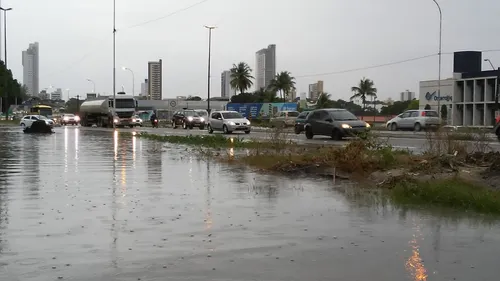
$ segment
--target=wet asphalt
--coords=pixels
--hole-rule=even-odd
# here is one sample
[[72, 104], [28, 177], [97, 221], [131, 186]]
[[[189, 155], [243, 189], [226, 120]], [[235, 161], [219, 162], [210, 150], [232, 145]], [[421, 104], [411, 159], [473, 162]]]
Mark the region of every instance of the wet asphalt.
[[0, 128], [0, 280], [298, 280], [365, 280], [386, 281], [417, 280], [497, 280], [499, 271], [497, 259], [500, 248], [500, 228], [498, 222], [486, 217], [438, 209], [396, 208], [377, 194], [358, 189], [347, 183], [324, 179], [296, 178], [260, 174], [248, 169], [198, 159], [182, 146], [157, 143], [133, 137], [121, 137], [112, 131], [80, 129], [76, 127], [56, 128], [56, 133], [48, 136], [25, 135], [17, 128]]

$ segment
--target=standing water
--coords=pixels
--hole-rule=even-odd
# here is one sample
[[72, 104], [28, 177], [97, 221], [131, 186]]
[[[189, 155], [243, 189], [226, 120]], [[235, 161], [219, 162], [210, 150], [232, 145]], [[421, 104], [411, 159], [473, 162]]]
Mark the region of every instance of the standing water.
[[499, 274], [497, 259], [500, 248], [500, 227], [477, 217], [433, 211], [396, 209], [373, 195], [367, 195], [347, 186], [334, 186], [331, 181], [296, 179], [257, 174], [246, 169], [197, 160], [182, 147], [157, 143], [132, 137], [122, 137], [113, 132], [69, 127], [56, 129], [56, 134], [48, 136], [25, 135], [14, 128], [0, 128], [0, 280], [298, 280], [362, 280], [383, 281], [420, 280], [497, 280]]

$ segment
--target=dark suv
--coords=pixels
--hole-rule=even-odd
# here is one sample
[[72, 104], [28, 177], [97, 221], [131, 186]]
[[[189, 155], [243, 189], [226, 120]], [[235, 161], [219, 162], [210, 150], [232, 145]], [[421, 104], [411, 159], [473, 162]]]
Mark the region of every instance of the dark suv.
[[360, 120], [352, 113], [344, 109], [319, 109], [310, 112], [306, 119], [304, 128], [307, 139], [312, 139], [315, 135], [328, 136], [335, 140], [342, 140], [344, 137], [355, 136], [361, 133], [366, 132], [370, 129], [370, 125], [364, 121]]
[[172, 118], [172, 125], [174, 129], [178, 127], [180, 125], [185, 129], [191, 129], [194, 127], [199, 127], [201, 131], [205, 128], [206, 122], [205, 118], [199, 116], [197, 112], [193, 110], [183, 110], [175, 112]]

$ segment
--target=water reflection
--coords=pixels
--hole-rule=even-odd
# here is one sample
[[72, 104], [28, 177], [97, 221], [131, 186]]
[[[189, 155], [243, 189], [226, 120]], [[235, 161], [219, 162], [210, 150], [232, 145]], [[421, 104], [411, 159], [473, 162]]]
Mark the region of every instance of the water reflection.
[[420, 229], [420, 225], [414, 221], [414, 225], [413, 229], [414, 231], [413, 235], [413, 239], [410, 240], [409, 244], [411, 248], [411, 255], [405, 263], [405, 267], [412, 277], [412, 281], [426, 281], [428, 276], [427, 275], [427, 271], [423, 263], [420, 253], [419, 241], [423, 238], [421, 238], [422, 235]]
[[[160, 183], [162, 180], [162, 170], [163, 146], [161, 143], [153, 142], [147, 142], [147, 165], [148, 183]], [[182, 176], [182, 174], [179, 174], [175, 176]]]

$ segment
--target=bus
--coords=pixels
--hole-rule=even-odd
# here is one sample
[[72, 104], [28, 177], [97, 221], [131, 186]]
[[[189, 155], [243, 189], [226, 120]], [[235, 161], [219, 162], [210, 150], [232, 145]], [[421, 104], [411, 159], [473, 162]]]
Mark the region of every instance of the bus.
[[41, 115], [51, 119], [53, 118], [53, 111], [51, 106], [43, 105], [36, 105], [30, 108], [30, 114], [33, 115]]

